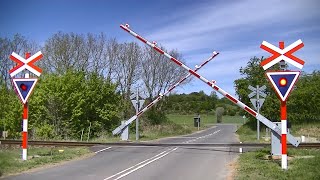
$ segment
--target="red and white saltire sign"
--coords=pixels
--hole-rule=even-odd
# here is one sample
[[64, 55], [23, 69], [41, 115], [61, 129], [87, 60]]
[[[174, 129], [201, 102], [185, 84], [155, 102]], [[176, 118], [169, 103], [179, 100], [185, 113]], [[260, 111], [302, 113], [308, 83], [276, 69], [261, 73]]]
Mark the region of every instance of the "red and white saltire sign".
[[261, 62], [261, 64], [260, 64], [263, 68], [265, 70], [269, 68], [280, 61], [283, 60], [287, 62], [300, 69], [302, 69], [304, 65], [305, 62], [302, 60], [298, 58], [293, 55], [292, 54], [303, 47], [305, 47], [304, 46], [303, 42], [300, 39], [288, 46], [286, 48], [282, 47], [279, 48], [265, 41], [263, 41], [260, 47], [261, 48], [267, 51], [272, 54], [274, 54], [272, 56]]
[[30, 71], [32, 73], [39, 77], [41, 75], [42, 71], [40, 68], [33, 64], [37, 61], [40, 60], [43, 56], [40, 50], [39, 52], [38, 52], [32, 56], [26, 59], [20, 56], [14, 52], [10, 55], [10, 59], [17, 63], [17, 66], [16, 66], [9, 71], [11, 77], [15, 76], [16, 75], [22, 71], [26, 69]]

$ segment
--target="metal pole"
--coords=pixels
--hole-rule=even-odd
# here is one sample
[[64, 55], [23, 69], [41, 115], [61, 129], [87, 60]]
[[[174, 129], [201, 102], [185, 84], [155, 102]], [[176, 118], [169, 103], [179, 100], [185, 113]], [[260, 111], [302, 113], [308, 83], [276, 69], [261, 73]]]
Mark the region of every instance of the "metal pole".
[[[257, 113], [260, 114], [259, 111], [260, 111], [260, 107], [259, 92], [259, 85], [256, 86], [256, 91], [257, 105]], [[257, 118], [257, 140], [261, 139], [260, 138], [260, 122]]]
[[28, 102], [25, 102], [27, 103], [23, 105], [23, 124], [22, 141], [22, 160], [27, 160], [27, 156], [28, 134], [27, 130], [28, 126]]
[[[138, 114], [140, 108], [139, 105], [139, 87], [137, 87], [136, 98], [136, 109], [135, 107], [136, 111], [136, 114]], [[139, 140], [139, 119], [137, 116], [136, 121], [136, 140]]]
[[287, 136], [287, 110], [286, 101], [281, 101], [281, 128], [282, 126], [281, 131], [282, 135], [281, 135], [282, 153], [282, 161], [281, 165], [282, 169], [288, 170], [287, 169]]
[[[26, 102], [23, 106], [23, 124], [22, 141], [22, 160], [27, 160], [27, 156], [28, 140], [28, 102]], [[31, 55], [28, 51], [25, 55], [26, 59], [30, 57]], [[29, 78], [29, 73], [26, 73], [24, 74], [25, 78]]]

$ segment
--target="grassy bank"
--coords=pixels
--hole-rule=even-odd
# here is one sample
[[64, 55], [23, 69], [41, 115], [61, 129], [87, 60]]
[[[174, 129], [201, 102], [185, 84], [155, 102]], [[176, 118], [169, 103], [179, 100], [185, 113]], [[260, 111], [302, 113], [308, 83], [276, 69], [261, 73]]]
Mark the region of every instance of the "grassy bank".
[[[240, 155], [237, 164], [237, 171], [235, 179], [279, 179], [320, 179], [320, 171], [318, 170], [318, 166], [320, 163], [320, 149], [306, 149], [288, 148], [288, 154], [289, 158], [288, 165], [289, 169], [286, 171], [281, 170], [281, 160], [273, 160], [267, 158], [270, 153], [270, 149], [265, 149], [254, 152], [248, 152]], [[307, 124], [293, 125], [289, 132], [295, 136], [301, 136], [301, 135], [319, 138], [320, 123], [314, 123], [312, 124]], [[256, 135], [256, 130], [252, 130], [248, 125], [244, 125], [239, 128], [237, 132], [241, 141], [246, 142], [257, 142]], [[261, 133], [261, 135], [265, 136], [265, 133]], [[264, 141], [261, 137], [261, 142]]]
[[62, 147], [58, 148], [40, 147], [42, 148], [28, 147], [28, 161], [22, 161], [21, 156], [21, 148], [0, 149], [0, 177], [28, 170], [33, 168], [40, 167], [45, 166], [43, 165], [53, 164], [72, 159], [82, 157], [91, 152], [86, 148], [79, 148], [81, 147], [74, 148], [70, 148]]
[[281, 160], [274, 160], [267, 158], [270, 153], [270, 149], [264, 149], [254, 152], [249, 152], [242, 154], [238, 160], [236, 180], [254, 180], [259, 179], [263, 180], [272, 179], [281, 179], [304, 180], [320, 179], [319, 165], [320, 163], [320, 149], [289, 149], [288, 153], [289, 157], [288, 166], [288, 170], [281, 170]]

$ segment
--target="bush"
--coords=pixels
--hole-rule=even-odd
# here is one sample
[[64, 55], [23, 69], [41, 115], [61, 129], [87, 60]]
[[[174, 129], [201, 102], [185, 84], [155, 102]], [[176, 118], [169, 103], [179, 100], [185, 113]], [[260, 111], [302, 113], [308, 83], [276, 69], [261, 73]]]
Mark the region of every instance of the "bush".
[[146, 113], [147, 121], [152, 125], [158, 125], [163, 123], [168, 121], [166, 120], [168, 120], [164, 111], [159, 110], [154, 107], [153, 107]]
[[230, 109], [228, 113], [228, 115], [233, 116], [237, 115], [236, 114], [236, 110], [234, 109]]
[[216, 111], [217, 119], [217, 123], [221, 123], [222, 121], [222, 116], [223, 116], [225, 111], [223, 107], [217, 107]]

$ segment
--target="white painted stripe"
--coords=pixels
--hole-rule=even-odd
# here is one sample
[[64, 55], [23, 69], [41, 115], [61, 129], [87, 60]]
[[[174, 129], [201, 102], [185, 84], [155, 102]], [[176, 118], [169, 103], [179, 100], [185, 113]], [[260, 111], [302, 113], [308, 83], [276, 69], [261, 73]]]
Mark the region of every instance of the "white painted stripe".
[[283, 50], [283, 54], [289, 51], [303, 43], [301, 39], [300, 39], [296, 41], [285, 48]]
[[109, 147], [105, 148], [95, 152], [96, 154], [103, 151], [107, 150], [112, 148], [113, 147]]
[[178, 149], [178, 147], [175, 148], [164, 154], [156, 158], [141, 165], [135, 168], [124, 174], [123, 174], [117, 178], [113, 179], [116, 180], [120, 179], [132, 173], [133, 172], [134, 172], [139, 169], [142, 168], [147, 165], [151, 163], [164, 157], [174, 151]]
[[282, 157], [281, 163], [282, 169], [287, 169], [287, 154], [283, 154]]
[[27, 126], [28, 128], [28, 123], [27, 119], [23, 119], [23, 132], [28, 132]]
[[285, 120], [281, 120], [281, 134], [287, 134], [287, 121]]
[[[245, 109], [245, 107], [247, 107], [245, 104], [238, 100], [238, 102], [236, 104], [243, 109]], [[252, 109], [249, 107], [248, 107], [248, 108]]]
[[126, 169], [111, 176], [104, 179], [105, 180], [111, 179], [112, 178], [129, 170], [146, 162], [152, 160], [152, 159], [162, 155], [163, 154], [167, 152], [167, 151], [168, 150], [164, 151], [154, 156], [139, 163]]
[[22, 158], [23, 160], [27, 160], [27, 149], [23, 149], [22, 152]]
[[199, 139], [205, 138], [215, 134], [221, 131], [222, 130], [218, 130], [214, 132], [203, 136], [198, 137], [194, 139], [192, 139], [181, 143], [188, 143], [193, 142]]

